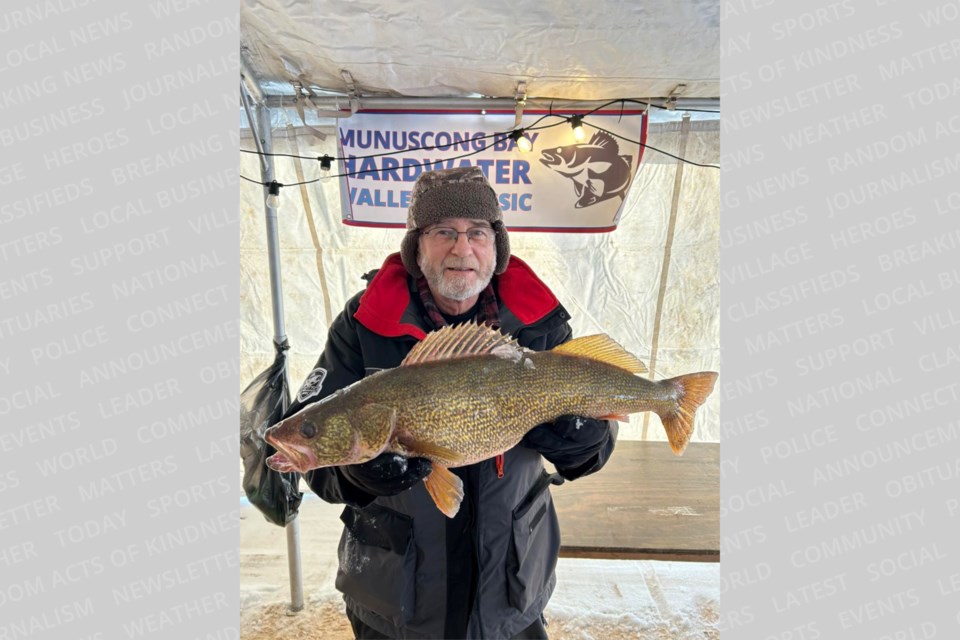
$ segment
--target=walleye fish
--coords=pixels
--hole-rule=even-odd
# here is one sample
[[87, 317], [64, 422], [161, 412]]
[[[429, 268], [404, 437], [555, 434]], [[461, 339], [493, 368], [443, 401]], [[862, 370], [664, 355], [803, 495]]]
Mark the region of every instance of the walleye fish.
[[547, 352], [535, 352], [519, 346], [514, 339], [482, 325], [463, 324], [434, 331], [414, 347], [398, 368], [377, 372], [307, 407], [270, 428], [264, 437], [278, 452], [266, 461], [274, 470], [304, 472], [315, 468], [363, 463], [385, 451], [432, 460], [432, 472], [424, 480], [428, 492], [444, 515], [454, 517], [463, 498], [462, 482], [448, 468], [472, 464], [495, 456], [515, 446], [532, 427], [568, 414], [625, 421], [627, 414], [652, 410], [660, 416], [673, 452], [680, 456], [692, 435], [694, 412], [712, 391], [718, 373], [712, 372], [695, 373], [653, 382], [634, 374], [646, 372], [645, 365], [604, 334], [576, 338]]
[[579, 143], [541, 151], [540, 163], [573, 181], [575, 194], [578, 198], [574, 208], [584, 208], [616, 196], [624, 198], [631, 178], [631, 155], [619, 155], [619, 145], [611, 135], [602, 131], [597, 131], [587, 143]]

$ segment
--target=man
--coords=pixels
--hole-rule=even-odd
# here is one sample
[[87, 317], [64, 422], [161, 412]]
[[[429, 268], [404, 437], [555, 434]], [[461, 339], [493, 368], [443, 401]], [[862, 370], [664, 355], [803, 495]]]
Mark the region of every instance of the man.
[[[357, 638], [547, 638], [542, 614], [555, 584], [554, 572], [560, 544], [558, 523], [548, 487], [601, 469], [614, 448], [617, 423], [568, 416], [532, 429], [518, 446], [493, 459], [450, 470], [463, 480], [465, 497], [457, 516], [451, 519], [439, 512], [421, 480], [432, 471], [430, 461], [385, 453], [367, 463], [309, 471], [306, 482], [324, 501], [347, 504], [341, 518], [346, 525], [340, 543], [336, 587], [343, 592], [348, 616]], [[331, 325], [324, 351], [287, 416], [378, 370], [396, 367], [419, 340], [440, 326], [468, 321], [488, 324], [514, 336], [523, 347], [546, 351], [572, 338], [566, 311], [526, 264], [512, 256], [496, 194], [477, 167], [424, 172], [414, 185], [401, 252], [388, 257], [363, 292], [353, 297]], [[545, 473], [541, 455], [553, 463], [561, 477]]]

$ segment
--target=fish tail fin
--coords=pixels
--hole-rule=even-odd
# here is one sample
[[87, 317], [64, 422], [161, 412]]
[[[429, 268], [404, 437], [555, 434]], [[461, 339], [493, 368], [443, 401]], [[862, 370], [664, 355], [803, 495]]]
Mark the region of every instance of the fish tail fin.
[[693, 420], [696, 410], [706, 399], [712, 391], [718, 375], [716, 372], [699, 372], [662, 380], [659, 384], [671, 386], [677, 393], [676, 408], [658, 414], [665, 429], [673, 452], [677, 455], [681, 455], [686, 447], [694, 430]]
[[443, 466], [433, 463], [431, 472], [424, 480], [428, 492], [441, 512], [449, 518], [453, 518], [459, 510], [464, 494], [462, 480]]

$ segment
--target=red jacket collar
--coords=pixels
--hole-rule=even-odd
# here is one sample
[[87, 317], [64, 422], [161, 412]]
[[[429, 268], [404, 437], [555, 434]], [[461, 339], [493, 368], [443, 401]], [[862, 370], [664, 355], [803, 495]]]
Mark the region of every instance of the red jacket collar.
[[[397, 337], [407, 334], [421, 340], [426, 335], [421, 327], [403, 320], [411, 301], [407, 273], [398, 252], [388, 256], [361, 297], [359, 308], [354, 317], [362, 324], [373, 332], [386, 337]], [[559, 305], [559, 301], [527, 264], [515, 256], [511, 256], [506, 271], [494, 279], [500, 303], [508, 307], [519, 320], [527, 326], [542, 319]]]

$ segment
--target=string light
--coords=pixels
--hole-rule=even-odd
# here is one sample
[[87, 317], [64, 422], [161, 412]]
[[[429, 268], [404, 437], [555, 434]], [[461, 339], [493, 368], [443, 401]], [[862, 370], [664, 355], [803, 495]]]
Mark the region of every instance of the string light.
[[528, 152], [532, 150], [532, 144], [529, 139], [524, 136], [525, 129], [521, 128], [515, 130], [509, 135], [509, 139], [513, 140], [521, 151]]
[[279, 193], [280, 189], [283, 185], [274, 180], [267, 184], [268, 188], [268, 194], [265, 201], [267, 207], [274, 209], [277, 209], [279, 204]]
[[574, 137], [577, 141], [582, 141], [585, 137], [585, 132], [582, 125], [583, 115], [573, 115], [569, 120], [573, 131]]
[[[515, 142], [517, 147], [523, 152], [532, 152], [532, 143], [525, 133], [530, 130], [550, 128], [568, 122], [571, 126], [575, 139], [579, 142], [586, 137], [583, 125], [584, 118], [615, 102], [641, 104], [647, 108], [652, 107], [668, 109], [664, 106], [631, 99], [618, 99], [609, 102], [588, 112], [565, 117], [554, 114], [546, 114], [528, 127], [515, 129], [507, 134], [507, 138]], [[267, 157], [287, 157], [318, 161], [322, 170], [326, 173], [331, 169], [334, 160], [345, 160], [345, 158], [333, 157], [327, 154], [318, 157], [281, 153], [266, 153], [254, 150], [240, 149], [241, 152]], [[606, 132], [620, 139], [668, 156], [691, 165], [716, 169], [721, 168], [716, 165], [693, 162], [662, 150], [640, 141], [628, 138], [592, 124], [597, 130]], [[279, 188], [286, 185], [277, 182], [265, 183], [240, 175], [244, 180], [269, 187], [268, 206], [276, 207], [279, 202]], [[324, 177], [334, 178], [354, 176], [376, 171], [378, 169], [365, 169]], [[393, 151], [351, 157], [356, 160], [398, 155]], [[448, 159], [454, 160], [478, 154], [486, 149], [483, 147]], [[560, 118], [559, 122], [547, 125], [537, 125], [546, 117]], [[502, 135], [504, 133], [492, 133], [474, 138], [474, 140], [484, 140]], [[322, 178], [293, 183], [285, 186], [294, 186], [319, 182]], [[413, 147], [399, 153], [422, 150], [429, 147]], [[693, 109], [684, 109], [684, 111], [714, 113], [719, 112]], [[417, 163], [418, 167], [427, 163]]]

